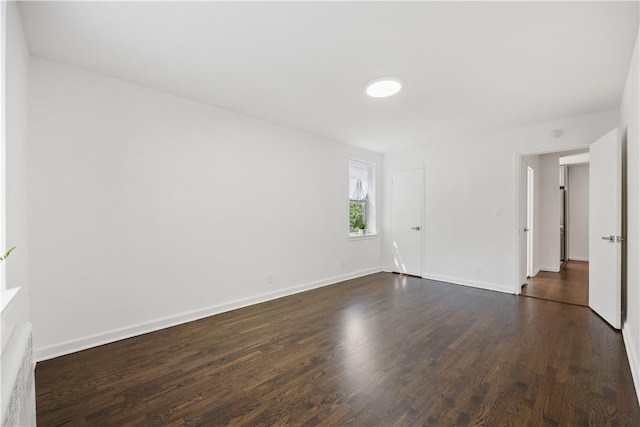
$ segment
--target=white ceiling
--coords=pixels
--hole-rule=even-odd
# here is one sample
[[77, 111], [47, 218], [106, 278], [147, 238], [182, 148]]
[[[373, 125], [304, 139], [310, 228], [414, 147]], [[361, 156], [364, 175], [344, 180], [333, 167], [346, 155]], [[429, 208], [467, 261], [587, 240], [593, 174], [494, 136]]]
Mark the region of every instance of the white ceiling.
[[[417, 144], [450, 139], [571, 116], [618, 108], [638, 27], [638, 2], [395, 2], [283, 2], [279, 3], [211, 2], [23, 2], [19, 5], [30, 53], [270, 121], [297, 128], [379, 152], [389, 152]], [[407, 87], [396, 97], [375, 99], [364, 96], [365, 82], [383, 75], [400, 76]]]

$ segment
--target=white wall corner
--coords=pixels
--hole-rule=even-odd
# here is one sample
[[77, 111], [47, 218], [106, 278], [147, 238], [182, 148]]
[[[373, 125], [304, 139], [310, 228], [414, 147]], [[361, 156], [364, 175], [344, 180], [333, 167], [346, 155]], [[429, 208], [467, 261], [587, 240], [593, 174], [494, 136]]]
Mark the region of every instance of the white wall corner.
[[538, 270], [538, 271], [555, 272], [560, 272], [560, 270], [559, 266], [540, 266]]

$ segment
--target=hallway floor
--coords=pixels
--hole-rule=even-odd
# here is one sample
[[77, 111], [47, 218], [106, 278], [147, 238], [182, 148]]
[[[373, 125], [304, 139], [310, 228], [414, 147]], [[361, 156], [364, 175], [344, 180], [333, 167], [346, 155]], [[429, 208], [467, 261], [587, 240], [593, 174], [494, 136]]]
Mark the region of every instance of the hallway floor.
[[588, 306], [589, 301], [588, 297], [589, 285], [589, 263], [580, 261], [568, 261], [559, 273], [541, 271], [534, 277], [528, 279], [527, 285], [522, 288], [521, 295], [554, 301], [584, 306]]

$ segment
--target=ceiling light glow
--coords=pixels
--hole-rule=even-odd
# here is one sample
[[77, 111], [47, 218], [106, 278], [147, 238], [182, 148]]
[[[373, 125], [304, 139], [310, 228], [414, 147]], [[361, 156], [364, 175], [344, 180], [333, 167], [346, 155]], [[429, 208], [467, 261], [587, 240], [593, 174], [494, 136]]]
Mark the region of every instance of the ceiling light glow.
[[381, 77], [375, 79], [368, 82], [366, 86], [365, 91], [369, 96], [376, 98], [383, 98], [391, 96], [399, 92], [403, 88], [403, 83], [401, 79], [394, 77]]

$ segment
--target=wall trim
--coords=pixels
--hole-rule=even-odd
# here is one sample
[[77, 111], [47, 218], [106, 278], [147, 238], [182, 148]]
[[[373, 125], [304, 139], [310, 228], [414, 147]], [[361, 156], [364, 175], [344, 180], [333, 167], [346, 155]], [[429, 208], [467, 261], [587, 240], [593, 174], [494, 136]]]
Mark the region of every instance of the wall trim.
[[187, 312], [129, 326], [91, 335], [81, 338], [71, 340], [34, 350], [34, 359], [38, 362], [106, 344], [197, 320], [230, 311], [280, 298], [318, 288], [337, 284], [349, 280], [377, 273], [382, 271], [382, 267], [375, 267], [304, 284], [291, 287], [250, 297], [243, 298], [202, 309]]
[[560, 268], [558, 267], [540, 266], [538, 271], [555, 272], [560, 272]]
[[0, 290], [0, 314], [4, 312], [5, 308], [9, 306], [11, 302], [21, 289], [20, 287], [11, 288]]
[[624, 324], [622, 330], [622, 335], [624, 344], [628, 359], [637, 398], [640, 404], [640, 367], [638, 363], [638, 355], [637, 351], [633, 345], [633, 341], [630, 336], [627, 328]]
[[510, 294], [514, 294], [514, 290], [509, 286], [503, 286], [491, 283], [482, 282], [462, 279], [451, 277], [432, 274], [423, 274], [422, 278], [438, 281], [445, 282], [457, 285], [461, 285], [471, 287], [487, 290], [500, 292]]
[[581, 261], [588, 262], [589, 260], [589, 258], [588, 257], [570, 256], [569, 255], [569, 260]]

